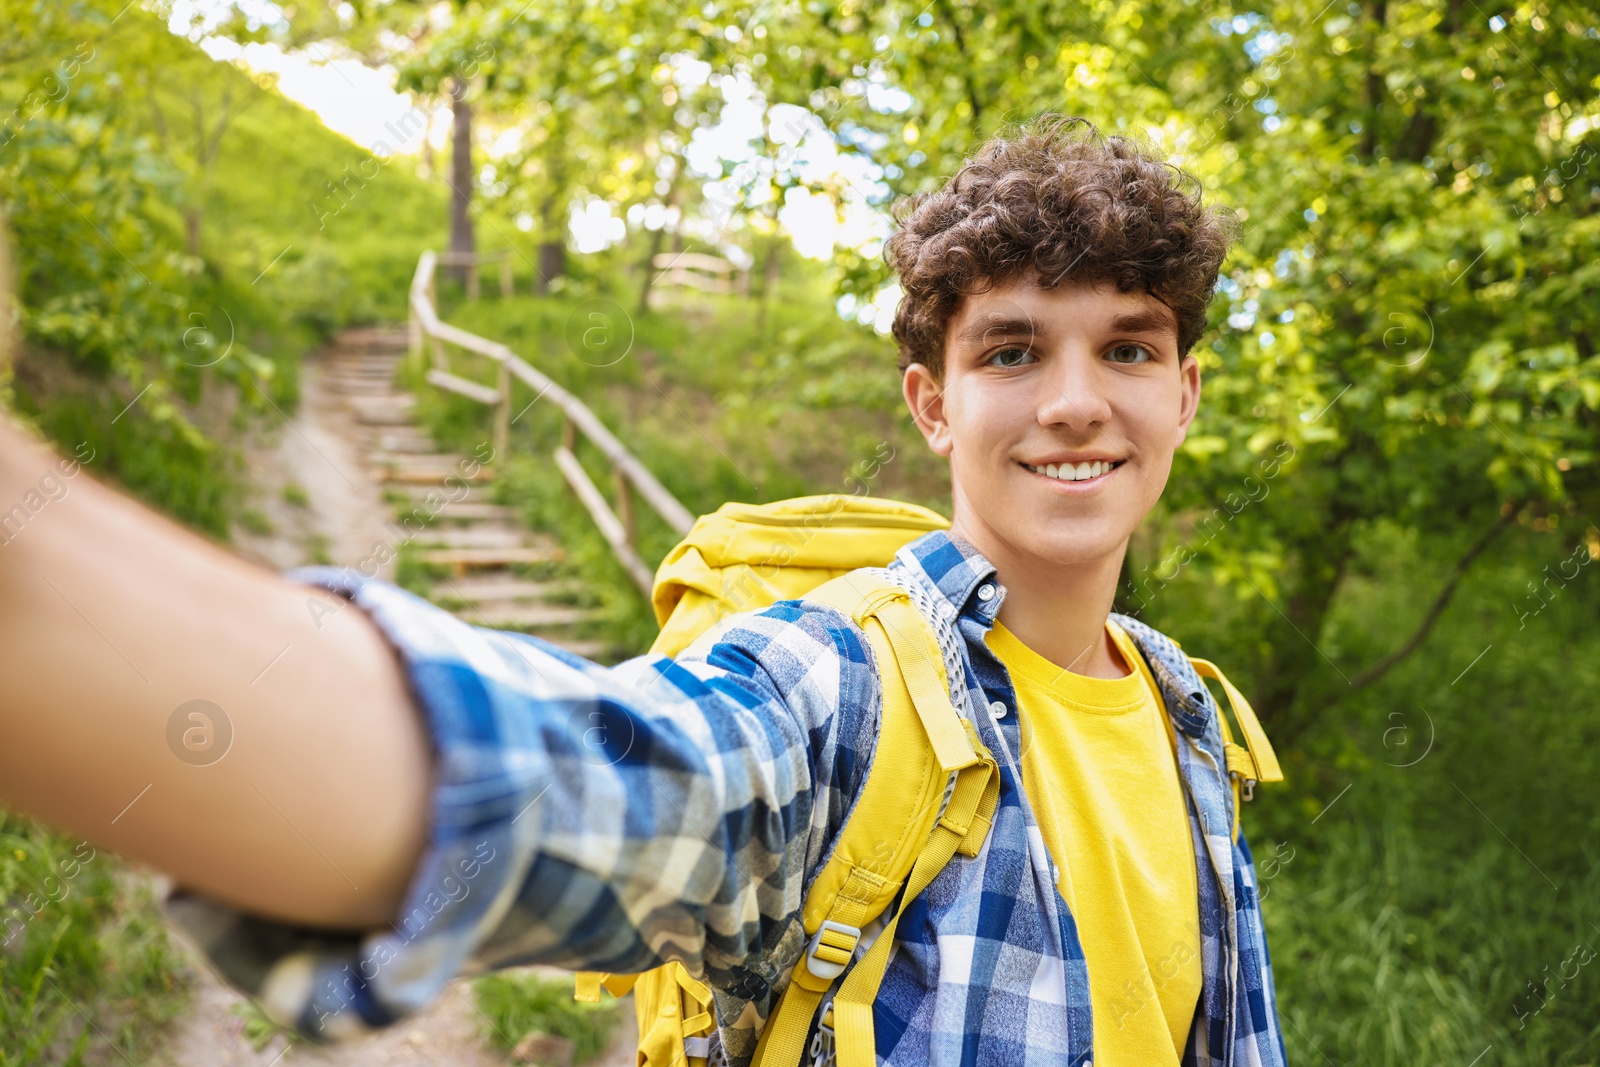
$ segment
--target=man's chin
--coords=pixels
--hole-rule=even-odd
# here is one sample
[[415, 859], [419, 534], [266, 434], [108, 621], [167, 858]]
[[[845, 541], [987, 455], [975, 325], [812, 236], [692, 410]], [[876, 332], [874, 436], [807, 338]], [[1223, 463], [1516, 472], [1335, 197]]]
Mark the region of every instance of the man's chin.
[[1028, 541], [1031, 555], [1043, 565], [1062, 568], [1090, 566], [1101, 563], [1119, 550], [1126, 539], [1117, 539], [1095, 536], [1056, 536], [1037, 537]]

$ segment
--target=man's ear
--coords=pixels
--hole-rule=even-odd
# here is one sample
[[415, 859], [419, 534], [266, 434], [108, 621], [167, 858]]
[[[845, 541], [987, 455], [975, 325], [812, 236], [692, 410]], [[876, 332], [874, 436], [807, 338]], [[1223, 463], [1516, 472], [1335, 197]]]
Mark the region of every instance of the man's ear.
[[952, 437], [945, 418], [943, 386], [924, 363], [912, 363], [905, 369], [902, 382], [903, 394], [917, 427], [934, 453], [947, 458], [952, 451]]
[[1180, 362], [1181, 389], [1180, 408], [1177, 438], [1174, 445], [1175, 450], [1185, 441], [1187, 432], [1197, 413], [1201, 390], [1201, 379], [1198, 361], [1193, 355], [1185, 355]]

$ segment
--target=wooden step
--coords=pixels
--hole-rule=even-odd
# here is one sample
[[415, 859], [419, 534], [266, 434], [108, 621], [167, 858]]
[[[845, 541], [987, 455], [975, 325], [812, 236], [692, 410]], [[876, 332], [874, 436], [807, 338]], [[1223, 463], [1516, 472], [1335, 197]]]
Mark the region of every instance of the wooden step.
[[499, 548], [447, 548], [425, 549], [418, 551], [414, 558], [421, 564], [452, 567], [458, 574], [473, 568], [505, 567], [510, 565], [558, 561], [565, 556], [559, 548], [526, 546]]
[[354, 348], [378, 346], [399, 345], [402, 349], [409, 344], [409, 329], [404, 326], [363, 326], [345, 328], [335, 337], [335, 345], [339, 348]]
[[354, 410], [351, 400], [383, 400], [394, 394], [392, 388], [387, 385], [371, 387], [340, 386], [336, 385], [327, 390], [330, 394], [337, 397], [347, 409]]
[[487, 604], [495, 602], [505, 603], [520, 600], [545, 600], [555, 595], [574, 591], [581, 587], [570, 581], [536, 581], [495, 574], [486, 574], [467, 577], [454, 581], [434, 585], [427, 593], [428, 600], [442, 604]]
[[391, 508], [397, 519], [408, 519], [425, 524], [431, 523], [435, 532], [487, 529], [510, 531], [522, 534], [528, 532], [514, 521], [515, 517], [511, 510], [498, 505], [477, 504], [449, 501], [444, 494], [452, 490], [441, 487], [438, 491], [441, 500], [432, 505], [425, 499], [408, 506], [392, 503]]
[[392, 409], [363, 410], [358, 408], [354, 413], [357, 422], [364, 425], [377, 426], [391, 426], [410, 425], [414, 418], [408, 411]]
[[483, 503], [453, 502], [443, 498], [447, 490], [442, 488], [437, 491], [443, 500], [436, 509], [431, 509], [424, 500], [418, 502], [409, 509], [396, 504], [393, 509], [402, 514], [414, 513], [420, 516], [431, 516], [438, 523], [457, 528], [455, 524], [491, 522], [515, 524], [516, 513], [513, 509], [500, 505]]
[[439, 522], [475, 522], [487, 520], [507, 522], [513, 522], [517, 517], [514, 509], [503, 505], [482, 503], [454, 502], [447, 502], [437, 513], [435, 517]]
[[483, 465], [459, 453], [429, 453], [391, 452], [376, 450], [370, 454], [371, 462], [377, 465], [406, 467], [412, 469], [434, 469], [446, 473], [459, 469], [464, 470], [475, 464], [482, 470]]
[[351, 353], [328, 356], [324, 361], [327, 365], [361, 369], [381, 369], [390, 370], [400, 365], [404, 360], [397, 356], [371, 355]]
[[454, 482], [448, 487], [438, 482], [400, 483], [390, 482], [386, 487], [405, 494], [415, 501], [425, 504], [430, 494], [437, 494], [446, 500], [439, 513], [469, 504], [489, 504], [487, 486], [472, 488], [470, 481], [463, 496], [462, 482]]
[[395, 375], [401, 365], [399, 361], [389, 361], [381, 363], [374, 363], [340, 360], [327, 362], [323, 365], [324, 373], [330, 376], [356, 380], [369, 380], [388, 381]]
[[378, 435], [377, 442], [378, 449], [390, 453], [405, 453], [413, 455], [438, 454], [438, 445], [431, 437], [421, 433], [411, 434], [384, 432]]
[[408, 393], [395, 392], [381, 397], [352, 397], [348, 402], [350, 406], [358, 410], [387, 411], [410, 411], [416, 407], [416, 398]]
[[323, 380], [331, 388], [337, 390], [346, 395], [362, 395], [366, 392], [385, 396], [397, 391], [398, 386], [391, 375], [358, 375], [335, 371], [326, 375]]
[[587, 609], [563, 605], [537, 604], [520, 605], [483, 605], [463, 611], [460, 615], [468, 621], [501, 629], [544, 629], [569, 626], [591, 621], [598, 617], [596, 613]]
[[[452, 478], [452, 485], [463, 483], [485, 483], [492, 480], [493, 472], [491, 468], [481, 467], [471, 475], [453, 466], [414, 465], [408, 464], [380, 464], [373, 469], [375, 477], [385, 483], [400, 483], [409, 485], [443, 487], [446, 478]], [[452, 489], [449, 494], [456, 495], [460, 490]]]
[[389, 374], [356, 374], [345, 371], [332, 371], [325, 374], [324, 381], [334, 388], [341, 390], [382, 390], [384, 395], [397, 391], [399, 386], [394, 376]]
[[526, 542], [521, 531], [505, 527], [443, 527], [433, 526], [415, 535], [413, 542], [420, 546], [458, 548], [507, 548], [524, 546]]

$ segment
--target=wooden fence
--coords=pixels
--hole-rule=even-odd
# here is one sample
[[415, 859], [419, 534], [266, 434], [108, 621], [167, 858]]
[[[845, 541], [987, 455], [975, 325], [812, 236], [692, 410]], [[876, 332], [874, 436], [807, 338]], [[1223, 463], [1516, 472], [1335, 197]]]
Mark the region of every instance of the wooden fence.
[[730, 261], [722, 258], [699, 253], [679, 252], [675, 253], [659, 253], [652, 258], [651, 264], [655, 274], [651, 289], [651, 294], [658, 294], [669, 287], [681, 287], [705, 293], [749, 296], [749, 274]]
[[[496, 457], [503, 456], [508, 445], [513, 382], [519, 380], [535, 392], [535, 399], [555, 406], [563, 416], [562, 440], [553, 452], [555, 463], [634, 582], [648, 597], [653, 583], [653, 569], [646, 564], [635, 547], [635, 493], [647, 503], [668, 526], [683, 536], [693, 523], [693, 516], [579, 399], [503, 345], [443, 322], [438, 318], [435, 273], [441, 257], [429, 249], [421, 254], [409, 293], [410, 338], [413, 351], [430, 348], [432, 364], [425, 379], [434, 386], [495, 408], [493, 442]], [[611, 468], [617, 501], [614, 509], [577, 459], [574, 450], [579, 432], [605, 457]], [[452, 372], [451, 355], [456, 350], [488, 359], [498, 367], [493, 387]]]

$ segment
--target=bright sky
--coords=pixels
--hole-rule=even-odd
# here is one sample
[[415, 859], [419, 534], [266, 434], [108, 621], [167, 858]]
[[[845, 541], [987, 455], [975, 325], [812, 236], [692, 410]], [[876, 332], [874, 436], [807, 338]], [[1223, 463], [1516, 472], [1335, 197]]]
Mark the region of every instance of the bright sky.
[[[843, 188], [843, 203], [836, 206], [829, 197], [790, 187], [778, 212], [778, 223], [802, 256], [826, 261], [837, 248], [854, 248], [876, 256], [889, 232], [887, 213], [867, 202], [886, 193], [879, 168], [856, 154], [840, 154], [836, 140], [810, 110], [783, 103], [770, 107], [746, 78], [724, 77], [716, 83], [726, 102], [718, 126], [695, 129], [686, 153], [691, 173], [704, 179], [711, 203], [741, 203], [746, 199], [740, 190], [756, 184], [763, 194], [773, 160], [753, 150], [765, 137], [763, 118], [770, 124], [780, 166], [794, 179]], [[416, 153], [428, 135], [438, 151], [446, 150], [449, 133], [449, 107], [439, 108], [421, 124], [399, 122], [416, 107], [411, 94], [395, 92], [393, 68], [374, 69], [353, 58], [332, 55], [320, 48], [287, 53], [275, 44], [245, 45], [203, 33], [226, 6], [215, 0], [175, 0], [170, 23], [175, 32], [199, 36], [203, 48], [217, 60], [239, 60], [254, 71], [276, 75], [280, 92], [316, 113], [327, 126], [366, 148]], [[628, 225], [658, 228], [668, 221], [679, 223], [677, 213], [635, 205], [624, 222], [610, 203], [598, 199], [573, 205], [569, 226], [575, 252], [595, 252], [624, 239]], [[887, 332], [900, 291], [891, 285], [870, 302], [840, 301], [839, 314]], [[720, 246], [727, 257], [746, 266], [750, 256], [714, 218], [683, 220], [683, 231]], [[687, 57], [675, 63], [675, 81], [684, 89], [706, 85], [713, 76], [708, 64]], [[883, 110], [903, 111], [911, 102], [904, 94], [880, 85], [867, 86], [872, 102]], [[282, 16], [269, 0], [247, 0], [239, 6], [264, 21], [275, 22]], [[402, 128], [413, 131], [403, 138], [395, 133]], [[495, 138], [486, 151], [495, 158]], [[726, 165], [733, 176], [720, 179]], [[500, 140], [515, 140], [514, 130]]]

